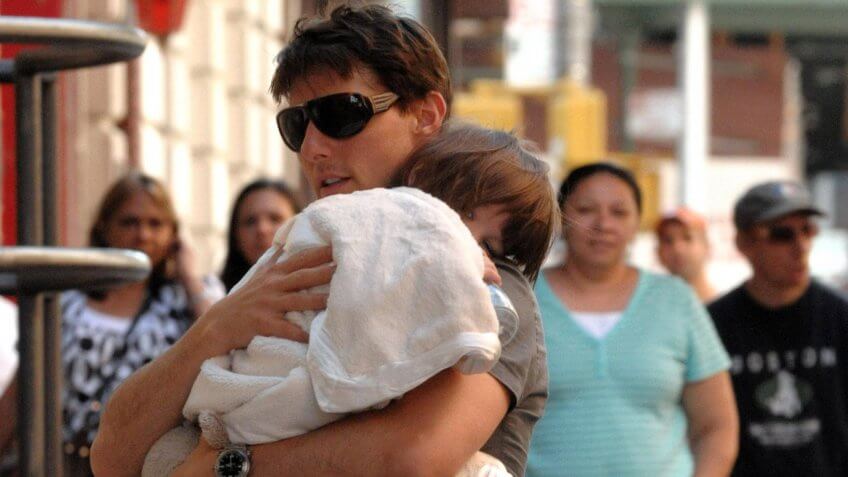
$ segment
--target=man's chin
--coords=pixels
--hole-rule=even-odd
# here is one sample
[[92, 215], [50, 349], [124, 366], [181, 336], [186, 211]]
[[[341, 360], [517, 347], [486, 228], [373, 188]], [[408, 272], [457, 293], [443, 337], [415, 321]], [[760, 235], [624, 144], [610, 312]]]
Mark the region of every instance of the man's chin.
[[783, 282], [787, 287], [792, 288], [803, 286], [809, 282], [810, 278], [809, 270], [805, 269], [804, 271], [794, 271], [791, 273], [787, 274]]

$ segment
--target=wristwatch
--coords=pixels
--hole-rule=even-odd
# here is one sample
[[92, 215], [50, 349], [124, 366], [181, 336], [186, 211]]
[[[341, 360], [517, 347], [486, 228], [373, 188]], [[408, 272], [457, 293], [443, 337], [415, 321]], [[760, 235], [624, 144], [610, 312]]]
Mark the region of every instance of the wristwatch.
[[214, 468], [216, 477], [246, 477], [250, 469], [250, 452], [246, 445], [232, 445], [232, 443], [219, 452]]

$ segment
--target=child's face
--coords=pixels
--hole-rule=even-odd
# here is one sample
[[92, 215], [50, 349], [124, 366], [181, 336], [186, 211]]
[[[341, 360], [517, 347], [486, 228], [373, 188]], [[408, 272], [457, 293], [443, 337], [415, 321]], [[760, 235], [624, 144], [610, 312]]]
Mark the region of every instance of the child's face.
[[469, 229], [474, 237], [483, 249], [492, 257], [499, 257], [504, 255], [503, 230], [509, 218], [509, 215], [503, 204], [488, 204], [476, 208], [469, 214], [463, 216], [462, 220]]

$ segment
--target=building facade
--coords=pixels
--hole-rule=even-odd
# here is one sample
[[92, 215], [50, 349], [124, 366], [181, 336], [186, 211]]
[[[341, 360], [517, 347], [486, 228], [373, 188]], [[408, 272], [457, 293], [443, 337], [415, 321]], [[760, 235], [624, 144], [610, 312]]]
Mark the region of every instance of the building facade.
[[[274, 116], [279, 107], [267, 93], [275, 58], [300, 11], [300, 2], [281, 0], [187, 0], [181, 28], [166, 37], [151, 36], [144, 54], [134, 62], [63, 73], [59, 81], [59, 102], [60, 226], [63, 245], [86, 246], [88, 229], [101, 196], [115, 179], [131, 170], [140, 170], [161, 180], [170, 192], [181, 221], [183, 238], [193, 246], [203, 272], [217, 272], [224, 258], [228, 220], [233, 199], [243, 184], [260, 176], [280, 177], [299, 190], [300, 175], [295, 156], [287, 151], [275, 127]], [[51, 16], [131, 24], [137, 23], [136, 3], [122, 0], [50, 0], [36, 2], [12, 1], [0, 7], [1, 14]], [[14, 134], [8, 104], [14, 105], [10, 86], [4, 86], [4, 111], [3, 228], [14, 229], [14, 193], [7, 194], [14, 186]], [[15, 232], [5, 229], [4, 243], [14, 243]]]

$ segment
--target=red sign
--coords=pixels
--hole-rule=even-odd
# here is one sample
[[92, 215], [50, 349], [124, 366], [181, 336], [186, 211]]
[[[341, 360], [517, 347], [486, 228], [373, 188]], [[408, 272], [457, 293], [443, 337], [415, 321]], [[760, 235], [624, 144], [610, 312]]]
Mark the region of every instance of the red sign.
[[186, 0], [136, 0], [137, 11], [139, 22], [139, 26], [145, 30], [157, 36], [166, 36], [179, 30], [182, 23], [186, 5]]
[[[16, 197], [15, 112], [14, 86], [10, 84], [2, 84], [0, 91], [2, 106], [2, 115], [0, 119], [2, 126], [2, 197], [0, 197], [0, 206], [2, 206], [2, 245], [12, 245], [16, 243]], [[0, 5], [0, 15], [46, 17], [60, 17], [62, 10], [62, 0], [1, 0]], [[21, 49], [21, 45], [9, 44], [0, 45], [0, 58], [13, 58]]]

